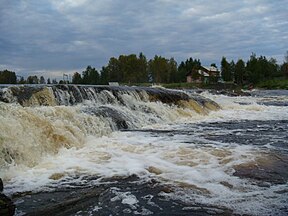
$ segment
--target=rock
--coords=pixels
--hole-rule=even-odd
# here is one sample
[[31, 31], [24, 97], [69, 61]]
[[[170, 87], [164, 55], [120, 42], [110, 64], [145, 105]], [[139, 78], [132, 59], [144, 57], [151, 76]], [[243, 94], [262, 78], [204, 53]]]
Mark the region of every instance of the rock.
[[0, 215], [3, 216], [13, 216], [15, 213], [15, 206], [10, 198], [5, 195], [2, 193], [3, 189], [3, 183], [1, 177], [0, 179]]
[[55, 173], [53, 174], [48, 178], [54, 180], [58, 180], [64, 177], [66, 175], [63, 173]]
[[0, 192], [4, 191], [3, 190], [3, 182], [1, 178], [0, 179]]
[[234, 186], [229, 183], [225, 181], [222, 181], [219, 183], [226, 187], [230, 189], [234, 188], [232, 187]]
[[151, 173], [158, 175], [162, 174], [162, 171], [160, 169], [153, 166], [149, 166], [147, 170]]

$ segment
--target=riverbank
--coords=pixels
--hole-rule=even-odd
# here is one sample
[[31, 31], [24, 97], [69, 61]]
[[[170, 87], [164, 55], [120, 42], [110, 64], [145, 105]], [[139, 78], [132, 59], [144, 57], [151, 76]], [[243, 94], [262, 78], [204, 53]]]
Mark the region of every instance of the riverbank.
[[275, 80], [271, 80], [263, 81], [261, 82], [256, 85], [258, 88], [265, 89], [283, 89], [288, 90], [288, 79], [283, 79], [279, 80], [279, 79], [277, 80], [273, 79]]
[[[243, 91], [242, 90], [260, 89], [267, 90], [273, 90], [277, 89], [288, 90], [288, 78], [287, 80], [284, 76], [283, 78], [263, 81], [256, 84], [254, 84], [238, 85], [232, 82], [222, 83], [185, 83], [187, 82], [179, 83], [165, 83], [157, 84], [156, 86], [158, 85], [165, 88], [174, 89], [206, 89], [211, 90], [217, 92], [226, 91], [224, 92], [229, 92], [242, 95]], [[137, 86], [143, 86], [147, 87], [152, 85], [153, 86], [151, 83], [136, 83], [130, 84], [124, 83], [120, 85]]]

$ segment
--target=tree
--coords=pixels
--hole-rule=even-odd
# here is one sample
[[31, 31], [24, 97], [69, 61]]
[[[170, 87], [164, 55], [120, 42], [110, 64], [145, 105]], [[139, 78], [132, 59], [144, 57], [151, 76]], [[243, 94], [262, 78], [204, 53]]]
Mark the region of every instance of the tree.
[[51, 84], [51, 81], [49, 77], [47, 80], [47, 84]]
[[258, 60], [255, 53], [252, 53], [249, 60], [247, 61], [246, 66], [246, 77], [247, 81], [254, 84], [263, 79], [263, 74], [261, 72], [260, 63], [259, 65]]
[[242, 85], [243, 83], [245, 71], [245, 64], [243, 60], [241, 59], [239, 59], [236, 64], [235, 67], [235, 81], [238, 85]]
[[100, 72], [101, 76], [100, 74], [100, 84], [105, 85], [107, 85], [109, 81], [110, 77], [109, 79], [109, 72], [107, 68], [108, 67], [105, 67], [103, 66]]
[[281, 66], [281, 72], [284, 76], [288, 77], [288, 51], [287, 51], [285, 56], [284, 57], [284, 62]]
[[151, 75], [152, 81], [158, 83], [168, 83], [169, 81], [169, 71], [168, 60], [163, 57], [155, 55], [154, 59], [150, 60], [149, 63], [149, 71]]
[[42, 84], [46, 84], [45, 79], [43, 76], [41, 76], [39, 81], [41, 85]]
[[100, 76], [98, 72], [94, 67], [93, 69], [90, 65], [88, 66], [87, 66], [86, 70], [82, 72], [82, 83], [85, 84], [89, 84], [94, 85], [99, 84], [100, 80]]
[[224, 81], [232, 81], [232, 74], [230, 65], [227, 61], [225, 57], [223, 55], [221, 62], [221, 75]]
[[230, 65], [229, 63], [229, 68], [231, 75], [231, 81], [235, 81], [235, 64], [234, 60], [231, 60]]
[[209, 66], [213, 67], [217, 68], [217, 67], [216, 63], [211, 63], [211, 65]]
[[106, 68], [108, 75], [107, 77], [109, 78], [108, 81], [109, 82], [122, 82], [123, 76], [123, 72], [122, 72], [120, 67], [120, 63], [117, 58], [111, 57], [113, 58], [110, 58], [109, 62]]
[[120, 55], [118, 59], [119, 64], [120, 68], [120, 72], [123, 74], [122, 81], [122, 82], [131, 83], [137, 83], [140, 71], [139, 70], [139, 65], [137, 56], [134, 54], [130, 54], [132, 55]]
[[139, 55], [138, 60], [138, 66], [139, 64], [138, 69], [139, 71], [137, 73], [137, 81], [141, 83], [142, 83], [150, 81], [148, 79], [148, 64], [146, 56], [141, 52]]
[[26, 82], [24, 78], [24, 77], [21, 76], [20, 81], [19, 79], [18, 84], [25, 84]]
[[6, 70], [2, 71], [0, 71], [0, 84], [16, 84], [17, 80], [17, 78], [15, 72], [10, 71]]
[[82, 83], [82, 79], [80, 74], [77, 72], [75, 72], [72, 77], [72, 83], [75, 84], [81, 84]]
[[201, 66], [201, 62], [200, 59], [194, 59], [190, 57], [188, 60], [187, 58], [185, 62], [182, 61], [179, 66], [178, 68], [177, 77], [177, 82], [185, 82], [187, 74], [192, 72], [192, 75], [193, 79], [198, 79], [199, 75], [198, 70], [199, 70]]
[[247, 62], [246, 70], [247, 72], [246, 76], [248, 81], [252, 83], [256, 83], [260, 81], [267, 80], [268, 80], [275, 77], [280, 76], [280, 71], [276, 59], [272, 58], [268, 61], [266, 57], [264, 56], [256, 57], [256, 54], [252, 53], [252, 54]]
[[168, 60], [169, 70], [168, 68], [170, 76], [169, 77], [169, 83], [173, 83], [177, 82], [177, 63], [174, 58], [170, 58], [169, 62]]
[[39, 80], [37, 76], [35, 75], [33, 76], [29, 76], [27, 79], [27, 83], [30, 84], [39, 84]]

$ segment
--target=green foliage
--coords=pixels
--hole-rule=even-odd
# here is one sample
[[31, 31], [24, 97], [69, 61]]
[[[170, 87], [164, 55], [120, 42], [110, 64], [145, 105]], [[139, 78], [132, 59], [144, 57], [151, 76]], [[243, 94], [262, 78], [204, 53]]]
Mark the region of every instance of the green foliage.
[[39, 84], [39, 80], [37, 76], [35, 75], [33, 76], [29, 76], [27, 79], [27, 83], [30, 84]]
[[284, 76], [288, 78], [288, 63], [283, 63], [281, 67], [281, 72]]
[[163, 57], [159, 56], [156, 55], [154, 58], [149, 61], [148, 65], [149, 77], [150, 77], [152, 82], [155, 83], [166, 83], [177, 82], [178, 80], [178, 76], [177, 63], [174, 59], [174, 58], [167, 59]]
[[[201, 67], [201, 63], [200, 59], [189, 58], [182, 62], [178, 65], [174, 58], [169, 59], [164, 57], [155, 55], [153, 59], [148, 60], [144, 54], [140, 53], [138, 56], [135, 54], [125, 55], [121, 55], [117, 58], [111, 57], [107, 65], [101, 68], [100, 73], [93, 67], [89, 66], [81, 73], [76, 72], [73, 74], [72, 81], [73, 84], [86, 84], [91, 85], [104, 84], [106, 85], [110, 82], [115, 82], [131, 84], [146, 83], [175, 83], [175, 85], [181, 87], [186, 80], [188, 74], [190, 74], [195, 81], [200, 77], [198, 71]], [[274, 86], [280, 82], [270, 81], [280, 77], [284, 79], [288, 77], [288, 51], [286, 52], [284, 64], [278, 66], [276, 59], [270, 58], [269, 60], [264, 56], [257, 57], [253, 52], [246, 64], [242, 59], [239, 59], [235, 65], [233, 60], [229, 63], [224, 56], [222, 57], [221, 64], [221, 75], [226, 84], [234, 82], [240, 85], [261, 83], [261, 85]], [[17, 79], [15, 72], [5, 70], [0, 72], [0, 84], [16, 83]], [[45, 83], [45, 79], [42, 75], [39, 80], [37, 76], [29, 76], [26, 81], [22, 76], [18, 83], [21, 84], [27, 83], [32, 84]], [[210, 76], [207, 81], [206, 77], [201, 85], [217, 83], [219, 77], [214, 77]], [[52, 84], [57, 84], [56, 79], [52, 79]], [[47, 79], [47, 84], [51, 83], [50, 79]], [[216, 67], [215, 62], [210, 65]], [[190, 86], [195, 84], [184, 84]], [[67, 83], [63, 81], [60, 81], [60, 83]]]
[[235, 67], [235, 72], [234, 74], [235, 78], [235, 82], [239, 85], [243, 85], [244, 76], [245, 72], [245, 64], [243, 60], [241, 59], [239, 59], [236, 64]]
[[[98, 72], [94, 67], [93, 69], [90, 65], [88, 66], [87, 66], [86, 70], [82, 72], [82, 78], [81, 83], [84, 84], [89, 84], [94, 85], [99, 84], [100, 80], [100, 76]], [[76, 73], [74, 73], [73, 77], [74, 75], [79, 76], [77, 75], [76, 74]]]
[[10, 71], [6, 70], [2, 71], [0, 71], [0, 84], [16, 84], [17, 80], [17, 78], [15, 72]]
[[209, 66], [213, 67], [217, 68], [217, 67], [216, 63], [211, 63], [211, 65]]
[[227, 61], [225, 57], [222, 57], [221, 64], [221, 69], [222, 73], [221, 74], [224, 81], [232, 81], [233, 79], [232, 72], [233, 74], [232, 69], [232, 65], [229, 63]]
[[284, 78], [280, 79], [274, 79], [270, 80], [262, 81], [258, 83], [257, 83], [256, 87], [268, 89], [287, 89], [288, 91], [288, 79], [283, 79]]
[[146, 82], [148, 81], [147, 60], [145, 56], [141, 52], [138, 57], [134, 54], [128, 55], [120, 55], [118, 59], [114, 57], [110, 58], [109, 62], [107, 66], [102, 68], [101, 75], [101, 81], [102, 83], [113, 82], [124, 82], [129, 83], [142, 82]]
[[200, 59], [194, 59], [190, 57], [190, 58], [185, 61], [185, 63], [182, 61], [179, 66], [178, 69], [178, 75], [177, 82], [186, 82], [186, 78], [187, 74], [191, 73], [193, 79], [198, 79], [199, 77], [199, 73], [197, 72], [200, 68], [201, 67], [201, 63]]
[[281, 73], [286, 77], [288, 77], [288, 51], [286, 51], [286, 53], [284, 57], [284, 62], [281, 66]]
[[39, 82], [41, 84], [46, 84], [45, 78], [42, 76], [41, 75]]
[[75, 84], [81, 84], [82, 83], [82, 79], [80, 74], [77, 72], [75, 72], [72, 77], [72, 83]]
[[246, 77], [245, 77], [248, 82], [253, 83], [262, 82], [260, 81], [268, 80], [272, 78], [280, 75], [279, 68], [275, 59], [272, 58], [268, 61], [265, 56], [256, 57], [256, 54], [252, 53], [249, 60], [247, 61], [246, 72]]

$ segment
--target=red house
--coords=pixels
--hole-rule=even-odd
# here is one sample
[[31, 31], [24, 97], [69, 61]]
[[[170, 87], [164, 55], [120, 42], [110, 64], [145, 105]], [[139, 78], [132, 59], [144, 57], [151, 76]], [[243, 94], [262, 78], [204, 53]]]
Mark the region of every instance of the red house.
[[201, 66], [199, 70], [193, 70], [186, 75], [186, 79], [188, 83], [193, 83], [191, 82], [198, 83], [209, 83], [218, 82], [218, 80], [220, 76], [220, 72], [216, 67], [212, 66], [209, 67], [205, 66]]

